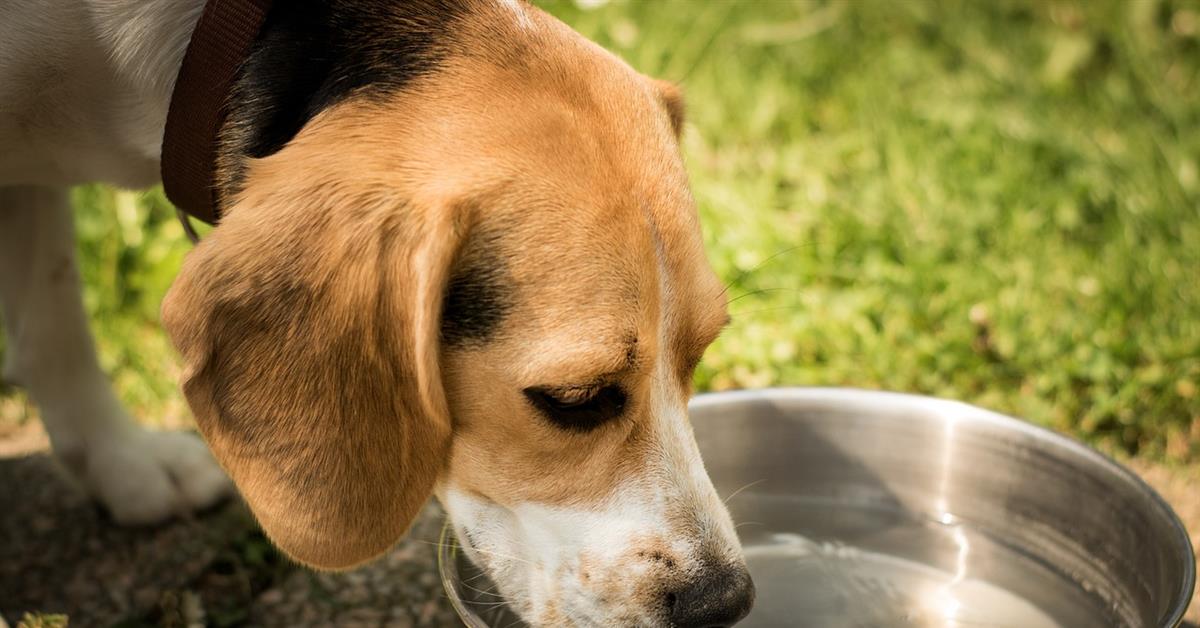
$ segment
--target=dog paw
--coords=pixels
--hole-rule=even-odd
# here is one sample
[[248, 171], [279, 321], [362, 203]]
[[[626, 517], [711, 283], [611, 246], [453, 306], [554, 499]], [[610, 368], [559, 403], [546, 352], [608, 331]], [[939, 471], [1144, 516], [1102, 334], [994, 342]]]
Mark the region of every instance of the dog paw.
[[116, 522], [125, 525], [153, 524], [211, 506], [234, 493], [233, 486], [200, 439], [189, 433], [131, 429], [90, 447], [87, 453], [83, 480], [92, 495], [106, 507]]

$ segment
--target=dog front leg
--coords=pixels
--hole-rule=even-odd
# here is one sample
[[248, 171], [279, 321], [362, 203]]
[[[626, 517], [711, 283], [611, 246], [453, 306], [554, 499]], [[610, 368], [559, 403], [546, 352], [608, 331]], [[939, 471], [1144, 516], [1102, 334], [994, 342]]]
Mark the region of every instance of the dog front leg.
[[0, 298], [6, 331], [5, 378], [27, 389], [38, 407], [55, 453], [119, 522], [131, 524], [155, 523], [178, 513], [211, 505], [230, 492], [230, 484], [200, 441], [189, 434], [147, 431], [136, 426], [119, 402], [99, 366], [83, 307], [75, 258], [72, 218], [66, 189], [15, 186], [0, 189]]

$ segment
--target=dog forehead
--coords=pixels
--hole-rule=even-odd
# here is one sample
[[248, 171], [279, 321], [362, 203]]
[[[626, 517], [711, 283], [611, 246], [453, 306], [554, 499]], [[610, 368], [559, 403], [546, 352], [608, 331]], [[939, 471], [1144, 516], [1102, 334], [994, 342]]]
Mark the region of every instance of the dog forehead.
[[[487, 42], [479, 20], [466, 19], [455, 50], [436, 72], [383, 99], [359, 99], [322, 113], [298, 140], [324, 144], [311, 151], [325, 171], [336, 169], [331, 184], [364, 189], [363, 195], [387, 193], [411, 207], [448, 212], [467, 206], [503, 240], [502, 260], [513, 281], [529, 289], [517, 293], [521, 300], [550, 302], [546, 313], [559, 316], [641, 306], [638, 314], [651, 314], [665, 295], [672, 310], [694, 309], [695, 293], [714, 284], [704, 256], [695, 209], [672, 127], [653, 84], [615, 57], [529, 6], [522, 5], [533, 21], [532, 29]], [[555, 312], [554, 301], [573, 308]]]
[[413, 176], [429, 181], [436, 171], [444, 187], [491, 186], [506, 178], [557, 179], [564, 195], [570, 182], [587, 183], [586, 190], [599, 188], [628, 189], [632, 179], [661, 179], [659, 171], [679, 167], [671, 124], [655, 84], [609, 53], [533, 7], [525, 6], [536, 28], [512, 30], [513, 24], [481, 10], [464, 18], [437, 69], [384, 98], [359, 102], [371, 127], [367, 132], [391, 143], [396, 156]]

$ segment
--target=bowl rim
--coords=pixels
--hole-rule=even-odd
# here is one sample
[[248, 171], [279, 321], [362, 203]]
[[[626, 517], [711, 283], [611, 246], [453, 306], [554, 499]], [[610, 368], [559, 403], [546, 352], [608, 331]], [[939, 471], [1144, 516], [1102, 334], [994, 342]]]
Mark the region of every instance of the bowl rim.
[[436, 551], [437, 564], [439, 577], [445, 593], [462, 624], [468, 628], [490, 628], [478, 618], [477, 614], [466, 606], [458, 592], [456, 583], [459, 579], [455, 565], [457, 561], [457, 555], [460, 547], [454, 535], [452, 523], [447, 513], [440, 533]]
[[[1134, 490], [1149, 497], [1150, 502], [1171, 527], [1174, 544], [1183, 552], [1183, 579], [1173, 596], [1176, 602], [1170, 609], [1163, 628], [1175, 628], [1181, 624], [1190, 604], [1196, 584], [1196, 566], [1194, 549], [1186, 528], [1170, 504], [1152, 487], [1131, 470], [1109, 456], [1073, 438], [1027, 421], [982, 408], [965, 402], [916, 394], [844, 387], [771, 387], [708, 392], [694, 396], [689, 403], [689, 416], [693, 410], [724, 404], [752, 401], [789, 401], [829, 403], [848, 408], [887, 405], [894, 407], [898, 406], [960, 420], [967, 419], [984, 422], [1006, 430], [1012, 430], [1043, 441], [1086, 459], [1133, 486]], [[488, 628], [458, 595], [456, 584], [457, 571], [454, 567], [459, 546], [453, 535], [453, 527], [448, 515], [440, 535], [437, 550], [438, 571], [446, 594], [463, 624], [470, 628]]]
[[792, 401], [830, 403], [851, 408], [856, 405], [877, 407], [882, 403], [940, 415], [957, 420], [967, 419], [987, 423], [1006, 430], [1013, 430], [1056, 446], [1095, 463], [1146, 496], [1171, 529], [1174, 543], [1181, 552], [1183, 560], [1183, 578], [1173, 596], [1176, 602], [1170, 609], [1162, 628], [1175, 628], [1181, 624], [1188, 609], [1196, 586], [1196, 570], [1195, 551], [1186, 528], [1175, 511], [1162, 495], [1130, 469], [1111, 457], [1071, 437], [1027, 421], [960, 401], [916, 394], [845, 387], [772, 387], [711, 392], [696, 395], [689, 404], [689, 410], [724, 404], [751, 401]]

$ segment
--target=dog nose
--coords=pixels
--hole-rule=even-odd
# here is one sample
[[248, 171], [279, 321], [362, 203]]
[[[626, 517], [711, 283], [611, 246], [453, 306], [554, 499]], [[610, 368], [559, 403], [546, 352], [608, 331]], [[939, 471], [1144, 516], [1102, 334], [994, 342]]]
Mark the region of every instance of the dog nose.
[[754, 602], [755, 588], [752, 579], [744, 566], [736, 565], [701, 570], [701, 576], [682, 587], [667, 594], [670, 625], [674, 628], [726, 628], [735, 624], [748, 614]]

